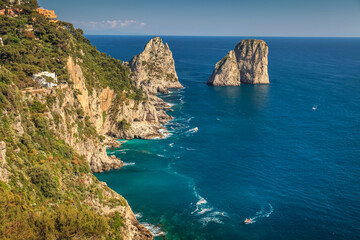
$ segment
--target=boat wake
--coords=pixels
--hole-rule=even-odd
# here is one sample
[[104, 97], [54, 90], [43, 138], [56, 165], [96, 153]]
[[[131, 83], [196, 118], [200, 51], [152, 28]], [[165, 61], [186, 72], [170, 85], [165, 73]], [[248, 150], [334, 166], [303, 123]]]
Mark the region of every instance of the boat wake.
[[264, 206], [261, 206], [261, 210], [257, 212], [256, 212], [255, 216], [254, 216], [250, 218], [246, 218], [250, 220], [248, 223], [247, 221], [246, 224], [250, 224], [254, 223], [258, 220], [262, 218], [268, 217], [272, 214], [274, 210], [271, 204], [269, 202], [268, 207], [266, 210]]
[[219, 224], [224, 224], [223, 219], [225, 216], [226, 218], [228, 213], [215, 210], [214, 207], [211, 206], [206, 199], [199, 195], [194, 186], [193, 188], [193, 192], [198, 201], [196, 202], [194, 211], [191, 212], [192, 215], [198, 216], [200, 217], [199, 222], [204, 226], [205, 226], [211, 222], [213, 222]]

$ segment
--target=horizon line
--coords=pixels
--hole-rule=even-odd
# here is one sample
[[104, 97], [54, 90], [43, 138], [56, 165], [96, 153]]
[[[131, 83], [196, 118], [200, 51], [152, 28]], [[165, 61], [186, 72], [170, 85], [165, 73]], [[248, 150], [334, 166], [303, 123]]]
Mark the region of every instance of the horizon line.
[[158, 34], [88, 34], [84, 33], [84, 36], [147, 36], [152, 37], [156, 36], [171, 37], [241, 37], [241, 38], [245, 37], [258, 38], [256, 37], [267, 38], [360, 38], [360, 36], [253, 36], [245, 35], [241, 36], [233, 35], [188, 35]]

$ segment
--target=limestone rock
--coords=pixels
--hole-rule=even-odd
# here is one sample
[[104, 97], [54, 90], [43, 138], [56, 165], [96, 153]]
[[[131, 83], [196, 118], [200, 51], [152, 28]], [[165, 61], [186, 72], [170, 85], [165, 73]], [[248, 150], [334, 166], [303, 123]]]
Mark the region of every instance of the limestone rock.
[[268, 67], [268, 47], [266, 43], [262, 40], [242, 40], [235, 48], [235, 52], [238, 64], [238, 67], [240, 71], [240, 78], [242, 83], [255, 84], [269, 84]]
[[253, 84], [269, 84], [268, 67], [268, 45], [262, 40], [246, 39], [237, 44], [234, 50], [230, 51], [223, 59], [216, 64], [215, 69], [207, 82], [209, 85], [220, 86], [237, 86], [242, 83]]
[[2, 141], [0, 143], [0, 180], [5, 182], [7, 183], [9, 179], [9, 171], [7, 170], [6, 153], [6, 143]]
[[165, 45], [160, 37], [155, 37], [148, 42], [145, 47], [143, 52], [133, 57], [129, 63], [130, 68], [134, 74], [134, 81], [136, 86], [141, 89], [146, 91], [151, 94], [163, 93], [167, 93], [169, 88], [181, 88], [183, 87], [178, 80], [178, 77], [175, 68], [175, 63], [170, 49], [167, 43]]
[[232, 50], [220, 61], [217, 63], [213, 72], [208, 81], [208, 85], [209, 84], [216, 86], [236, 86], [240, 85], [240, 74], [234, 50]]

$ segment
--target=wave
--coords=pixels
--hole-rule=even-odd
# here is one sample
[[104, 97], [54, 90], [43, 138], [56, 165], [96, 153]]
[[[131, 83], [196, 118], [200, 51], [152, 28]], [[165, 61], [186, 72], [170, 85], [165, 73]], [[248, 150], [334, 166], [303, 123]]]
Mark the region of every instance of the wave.
[[191, 212], [191, 214], [196, 216], [200, 216], [199, 222], [204, 226], [205, 226], [211, 222], [217, 223], [220, 224], [224, 224], [223, 220], [223, 217], [227, 217], [227, 213], [226, 212], [216, 211], [213, 206], [211, 206], [205, 198], [200, 195], [199, 194], [194, 185], [193, 190], [193, 192], [195, 196], [198, 200], [195, 205], [196, 206], [194, 210], [194, 211]]
[[141, 219], [143, 216], [144, 215], [140, 212], [138, 213], [134, 213], [134, 214], [137, 219]]
[[176, 105], [177, 104], [171, 103], [166, 103], [170, 108]]
[[196, 149], [190, 148], [186, 148], [187, 151], [196, 151]]
[[166, 232], [164, 231], [158, 226], [148, 223], [144, 222], [146, 223], [140, 223], [151, 232], [154, 237], [157, 237], [166, 235]]
[[191, 133], [189, 134], [194, 133], [195, 133], [199, 131], [199, 128], [197, 127], [190, 129], [184, 133]]
[[125, 167], [126, 166], [131, 166], [135, 165], [135, 162], [123, 162], [123, 166]]
[[250, 218], [247, 218], [251, 220], [251, 223], [254, 223], [259, 219], [267, 217], [271, 217], [270, 216], [273, 212], [274, 210], [271, 204], [269, 202], [268, 206], [268, 210], [266, 211], [265, 212], [265, 207], [263, 206], [261, 206], [261, 210], [257, 212], [256, 212], [255, 216], [254, 216]]
[[172, 147], [174, 146], [174, 143], [170, 143], [169, 146]]
[[161, 154], [155, 154], [159, 157], [160, 157], [164, 158], [165, 156]]
[[212, 222], [220, 224], [224, 224], [223, 221], [222, 222], [219, 218], [215, 217], [205, 217], [201, 219], [200, 222], [204, 225], [202, 226], [206, 226], [208, 223]]
[[114, 151], [116, 152], [122, 152], [130, 150], [131, 149], [120, 149], [118, 150]]

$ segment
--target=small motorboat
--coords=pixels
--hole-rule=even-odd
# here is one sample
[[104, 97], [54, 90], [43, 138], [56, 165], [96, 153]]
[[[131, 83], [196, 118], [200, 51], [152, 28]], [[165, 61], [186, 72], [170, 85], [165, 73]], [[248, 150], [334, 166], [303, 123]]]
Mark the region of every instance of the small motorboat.
[[249, 224], [253, 223], [253, 221], [250, 217], [249, 219], [245, 219], [244, 222], [245, 224]]

